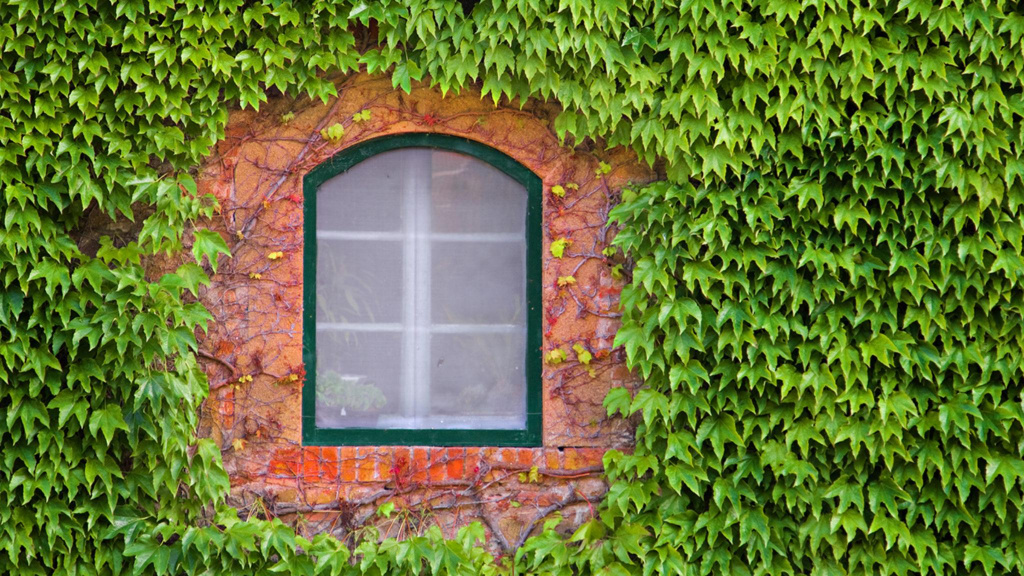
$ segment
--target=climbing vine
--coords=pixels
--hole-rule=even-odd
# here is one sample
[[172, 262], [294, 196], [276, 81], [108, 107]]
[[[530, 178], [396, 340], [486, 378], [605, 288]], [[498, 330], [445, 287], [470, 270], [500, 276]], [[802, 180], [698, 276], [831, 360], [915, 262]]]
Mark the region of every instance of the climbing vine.
[[[896, 0], [887, 2], [535, 0], [372, 2], [19, 0], [0, 4], [0, 362], [0, 570], [17, 574], [230, 573], [496, 573], [510, 568], [541, 573], [994, 574], [1022, 571], [1022, 301], [1024, 165], [1020, 159], [1024, 12], [1018, 2]], [[448, 93], [474, 85], [495, 101], [553, 100], [563, 108], [554, 125], [569, 146], [589, 140], [629, 148], [665, 173], [667, 180], [629, 193], [611, 215], [623, 226], [615, 241], [633, 260], [617, 341], [647, 386], [635, 395], [624, 389], [607, 397], [608, 410], [639, 417], [636, 451], [606, 457], [611, 490], [597, 517], [565, 542], [550, 525], [510, 559], [496, 561], [479, 547], [480, 527], [468, 527], [448, 541], [435, 531], [401, 541], [368, 537], [352, 551], [327, 536], [304, 540], [279, 521], [243, 520], [221, 503], [229, 485], [216, 445], [195, 438], [196, 411], [209, 386], [196, 364], [196, 336], [210, 316], [194, 299], [228, 249], [222, 237], [191, 225], [218, 207], [198, 192], [191, 172], [223, 136], [229, 106], [254, 107], [278, 92], [329, 100], [337, 94], [326, 74], [360, 70], [388, 75], [404, 91], [423, 80]], [[158, 278], [146, 277], [143, 259], [187, 248], [195, 259]], [[91, 239], [89, 224], [105, 220], [115, 232]]]

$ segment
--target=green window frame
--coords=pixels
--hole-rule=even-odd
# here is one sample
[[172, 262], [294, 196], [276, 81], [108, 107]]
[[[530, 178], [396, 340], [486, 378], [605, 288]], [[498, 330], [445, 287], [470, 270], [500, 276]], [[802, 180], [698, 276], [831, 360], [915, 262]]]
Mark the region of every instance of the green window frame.
[[[450, 135], [416, 133], [379, 137], [356, 144], [339, 152], [309, 172], [303, 179], [304, 202], [303, 317], [302, 355], [306, 374], [302, 392], [302, 442], [309, 446], [385, 446], [392, 445], [537, 447], [542, 443], [542, 352], [542, 301], [542, 181], [536, 174], [506, 154], [478, 142]], [[526, 213], [526, 344], [525, 348], [526, 424], [525, 429], [391, 429], [369, 428], [321, 428], [316, 426], [316, 347], [317, 225], [317, 191], [323, 183], [375, 155], [404, 148], [423, 148], [450, 151], [474, 157], [500, 170], [521, 184], [527, 192]]]

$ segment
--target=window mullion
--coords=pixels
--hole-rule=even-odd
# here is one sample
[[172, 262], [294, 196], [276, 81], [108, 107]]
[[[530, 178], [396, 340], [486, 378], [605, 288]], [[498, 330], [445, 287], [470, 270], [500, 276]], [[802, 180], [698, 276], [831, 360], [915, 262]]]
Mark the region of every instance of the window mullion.
[[416, 238], [417, 170], [406, 170], [406, 178], [402, 192], [402, 227], [403, 241], [402, 258], [403, 264], [402, 309], [402, 350], [400, 387], [401, 395], [401, 414], [405, 419], [415, 417], [416, 407], [415, 403], [416, 371], [416, 336], [415, 332], [416, 318], [415, 300], [416, 290]]
[[433, 175], [432, 152], [428, 152], [422, 155], [422, 162], [418, 162], [416, 167], [418, 186], [417, 190], [416, 221], [416, 265], [415, 300], [414, 306], [416, 318], [416, 356], [415, 403], [417, 420], [429, 416], [430, 411], [431, 299], [432, 242], [430, 237], [432, 200], [431, 195]]

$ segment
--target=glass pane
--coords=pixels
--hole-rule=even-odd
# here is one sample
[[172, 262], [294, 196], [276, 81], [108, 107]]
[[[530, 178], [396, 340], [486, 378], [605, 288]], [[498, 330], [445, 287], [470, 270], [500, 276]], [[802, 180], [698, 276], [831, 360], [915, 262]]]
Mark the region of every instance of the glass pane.
[[471, 156], [451, 152], [410, 148], [383, 153], [364, 161], [323, 184], [317, 195], [317, 426], [323, 428], [436, 429], [525, 429], [525, 224], [527, 195], [524, 187], [494, 167]]
[[317, 323], [392, 323], [401, 321], [402, 308], [401, 303], [403, 275], [403, 244], [399, 241], [350, 241], [321, 239], [318, 243], [317, 266]]
[[400, 379], [402, 356], [402, 335], [399, 331], [389, 332], [317, 330], [316, 426], [322, 428], [343, 428], [376, 427], [380, 415], [398, 410], [401, 396]]
[[432, 260], [431, 319], [434, 324], [525, 324], [525, 239], [517, 243], [503, 242], [457, 242], [433, 241]]
[[425, 176], [419, 166], [429, 162], [430, 151], [426, 149], [402, 149], [382, 153], [367, 159], [322, 184], [317, 193], [317, 231], [330, 231], [364, 232], [368, 231], [397, 232], [402, 230], [404, 216], [402, 206], [403, 191], [410, 182], [422, 181]]
[[431, 190], [433, 232], [441, 233], [524, 233], [527, 195], [523, 186], [505, 173], [487, 163], [473, 157], [449, 151], [433, 151], [433, 176]]
[[431, 412], [439, 428], [498, 429], [524, 429], [526, 425], [525, 339], [525, 329], [509, 333], [433, 334], [431, 350]]

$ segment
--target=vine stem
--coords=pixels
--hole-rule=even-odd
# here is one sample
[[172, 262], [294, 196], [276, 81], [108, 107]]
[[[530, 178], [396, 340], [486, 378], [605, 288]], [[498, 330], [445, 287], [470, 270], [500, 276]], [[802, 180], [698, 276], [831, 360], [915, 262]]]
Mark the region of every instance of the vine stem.
[[221, 365], [230, 371], [232, 377], [238, 373], [237, 368], [229, 362], [223, 359], [201, 351], [197, 351], [196, 355], [201, 358]]

